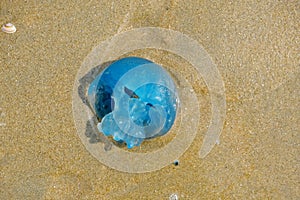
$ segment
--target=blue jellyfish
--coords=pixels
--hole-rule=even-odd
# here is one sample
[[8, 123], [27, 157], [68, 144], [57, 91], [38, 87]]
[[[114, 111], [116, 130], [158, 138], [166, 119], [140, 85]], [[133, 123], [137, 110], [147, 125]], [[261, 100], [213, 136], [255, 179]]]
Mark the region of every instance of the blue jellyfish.
[[165, 135], [171, 128], [175, 121], [179, 100], [176, 86], [169, 73], [161, 66], [153, 62], [143, 58], [135, 57], [127, 57], [114, 62], [105, 69], [93, 80], [88, 89], [88, 100], [95, 114], [99, 120], [97, 127], [105, 136], [112, 136], [115, 141], [121, 142], [125, 142], [128, 148], [140, 145], [145, 139], [149, 139]]

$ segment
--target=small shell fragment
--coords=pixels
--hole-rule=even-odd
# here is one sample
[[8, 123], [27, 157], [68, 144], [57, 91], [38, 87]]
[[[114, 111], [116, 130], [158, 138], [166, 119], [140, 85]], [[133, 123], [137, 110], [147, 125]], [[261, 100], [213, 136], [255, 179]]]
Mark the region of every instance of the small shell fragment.
[[170, 195], [169, 200], [179, 200], [179, 198], [177, 194], [174, 193]]
[[15, 33], [16, 32], [16, 28], [13, 24], [9, 23], [5, 24], [4, 24], [1, 29], [3, 32], [8, 33]]

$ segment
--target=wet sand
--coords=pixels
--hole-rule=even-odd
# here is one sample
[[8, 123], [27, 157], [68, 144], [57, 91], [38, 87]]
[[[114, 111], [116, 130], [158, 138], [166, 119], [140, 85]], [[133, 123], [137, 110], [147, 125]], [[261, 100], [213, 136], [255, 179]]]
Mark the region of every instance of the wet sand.
[[[179, 199], [300, 199], [300, 163], [299, 159], [300, 149], [300, 121], [299, 106], [300, 99], [299, 32], [299, 14], [300, 4], [296, 1], [265, 1], [257, 3], [251, 1], [241, 2], [213, 3], [202, 1], [157, 1], [85, 1], [81, 3], [66, 1], [43, 0], [39, 3], [34, 1], [2, 1], [0, 23], [12, 22], [17, 28], [17, 32], [13, 34], [0, 33], [1, 48], [0, 89], [0, 135], [1, 139], [0, 152], [0, 199], [168, 199], [172, 193], [178, 193]], [[167, 28], [181, 32], [198, 41], [209, 54], [216, 65], [224, 81], [226, 92], [226, 118], [219, 145], [215, 146], [207, 157], [199, 159], [198, 152], [211, 116], [209, 94], [202, 78], [186, 77], [191, 81], [199, 99], [201, 110], [200, 122], [197, 136], [188, 150], [180, 157], [178, 166], [170, 165], [154, 172], [136, 174], [120, 172], [103, 165], [86, 150], [76, 132], [72, 110], [72, 99], [73, 87], [77, 72], [86, 56], [101, 42], [119, 33], [136, 28], [149, 26]], [[169, 56], [162, 58], [160, 52], [151, 51], [134, 53], [148, 57], [158, 62], [176, 63], [176, 57]], [[186, 74], [184, 67], [178, 67], [178, 71]]]

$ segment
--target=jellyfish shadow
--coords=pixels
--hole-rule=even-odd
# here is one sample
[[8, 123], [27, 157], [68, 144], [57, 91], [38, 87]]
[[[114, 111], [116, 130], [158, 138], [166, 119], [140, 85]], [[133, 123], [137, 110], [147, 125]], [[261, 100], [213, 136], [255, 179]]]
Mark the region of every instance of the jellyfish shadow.
[[[84, 104], [90, 109], [93, 111], [92, 107], [89, 102], [87, 96], [88, 87], [93, 81], [100, 73], [102, 71], [112, 63], [115, 61], [110, 61], [102, 64], [93, 68], [86, 74], [81, 78], [79, 79], [78, 94], [83, 104]], [[112, 146], [114, 142], [110, 141], [106, 136], [99, 132], [97, 128], [97, 124], [99, 123], [99, 120], [95, 114], [94, 115], [94, 116], [86, 122], [86, 127], [85, 134], [91, 144], [99, 143], [103, 143], [104, 145], [104, 150], [107, 151], [111, 150]]]

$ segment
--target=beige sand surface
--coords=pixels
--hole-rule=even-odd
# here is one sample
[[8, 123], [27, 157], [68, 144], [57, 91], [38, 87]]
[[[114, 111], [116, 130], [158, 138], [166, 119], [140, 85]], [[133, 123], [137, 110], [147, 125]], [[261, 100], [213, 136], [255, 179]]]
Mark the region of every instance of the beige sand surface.
[[[41, 0], [16, 1], [3, 0], [0, 4], [0, 23], [11, 22], [17, 26], [17, 32], [13, 34], [0, 33], [0, 139], [0, 199], [168, 199], [172, 193], [177, 193], [180, 199], [300, 199], [300, 117], [299, 110], [300, 106], [299, 31], [299, 15], [300, 5], [299, 1], [226, 1], [168, 0], [130, 1], [103, 0], [83, 1], [76, 3], [69, 1]], [[211, 115], [208, 92], [202, 80], [198, 80], [193, 87], [203, 101], [199, 133], [191, 146], [179, 159], [179, 166], [170, 165], [158, 171], [142, 174], [133, 174], [116, 171], [102, 164], [87, 151], [76, 133], [72, 112], [72, 92], [76, 74], [84, 59], [96, 45], [114, 35], [133, 28], [149, 26], [162, 27], [179, 31], [198, 41], [204, 47], [218, 67], [226, 87], [227, 116], [219, 144], [205, 159], [199, 159], [198, 151]], [[161, 58], [158, 52], [140, 53], [160, 62]], [[185, 74], [184, 68], [177, 68]]]

